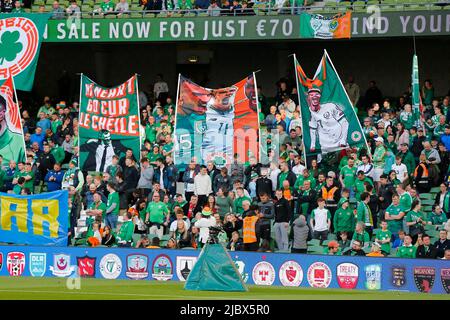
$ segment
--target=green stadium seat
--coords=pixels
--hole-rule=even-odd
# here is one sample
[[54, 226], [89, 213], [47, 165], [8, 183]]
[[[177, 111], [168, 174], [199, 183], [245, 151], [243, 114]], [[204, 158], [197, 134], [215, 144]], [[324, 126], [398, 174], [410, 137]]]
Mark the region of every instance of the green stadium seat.
[[181, 250], [197, 250], [195, 248], [191, 247], [185, 247], [181, 248]]
[[313, 239], [309, 241], [308, 242], [308, 246], [319, 246], [320, 242], [320, 240], [318, 239]]
[[423, 200], [429, 200], [434, 199], [433, 195], [429, 193], [421, 193], [419, 196], [420, 199]]
[[24, 9], [25, 13], [31, 13], [31, 9], [30, 8], [26, 8]]
[[81, 8], [81, 11], [84, 12], [92, 12], [92, 10], [93, 10], [91, 5], [87, 5], [83, 4]]
[[94, 6], [95, 2], [92, 0], [84, 0], [83, 3], [83, 5], [88, 5], [92, 7]]
[[45, 5], [45, 11], [47, 12], [51, 12], [53, 9], [52, 5]]
[[88, 19], [92, 18], [92, 14], [91, 13], [83, 12], [82, 11], [81, 17], [84, 19]]
[[152, 13], [145, 13], [145, 18], [155, 18], [156, 16], [156, 14]]
[[174, 13], [170, 16], [173, 18], [180, 18], [184, 16], [180, 13]]
[[130, 14], [124, 13], [122, 14], [117, 16], [118, 19], [126, 19], [130, 18]]
[[423, 205], [427, 205], [431, 206], [434, 205], [434, 200], [422, 200], [421, 203]]
[[133, 242], [133, 247], [135, 247], [137, 243], [141, 238], [141, 234], [137, 234], [135, 232], [132, 236]]
[[329, 239], [327, 240], [336, 240], [337, 239], [335, 234], [333, 233], [329, 233], [327, 238]]
[[436, 194], [440, 192], [440, 187], [434, 187], [430, 189], [430, 193], [435, 194]]
[[34, 0], [34, 5], [38, 6], [43, 5], [45, 5], [45, 2], [42, 0], [36, 0], [35, 2]]
[[109, 15], [105, 15], [104, 18], [107, 19], [115, 19], [118, 17], [114, 14], [107, 14]]
[[161, 18], [167, 18], [168, 17], [167, 13], [163, 12], [160, 13], [156, 15], [158, 16], [156, 17]]
[[163, 241], [167, 241], [171, 238], [170, 235], [166, 234], [162, 236], [161, 239]]
[[195, 13], [189, 12], [187, 13], [186, 14], [185, 12], [184, 17], [195, 17]]
[[[131, 18], [141, 18], [143, 17], [142, 13], [132, 12], [130, 15]], [[146, 16], [147, 18], [147, 15]]]
[[397, 252], [398, 248], [391, 248], [389, 256], [394, 257], [395, 257]]
[[209, 14], [204, 12], [202, 12], [197, 15], [200, 17], [209, 17]]

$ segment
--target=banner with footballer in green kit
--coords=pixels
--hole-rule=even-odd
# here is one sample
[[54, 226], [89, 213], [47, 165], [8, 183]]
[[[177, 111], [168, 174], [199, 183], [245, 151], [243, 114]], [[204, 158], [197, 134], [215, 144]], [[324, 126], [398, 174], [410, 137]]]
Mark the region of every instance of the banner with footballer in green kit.
[[316, 73], [312, 79], [308, 78], [295, 57], [294, 56], [299, 100], [301, 110], [303, 139], [306, 157], [320, 154], [324, 154], [352, 147], [360, 148], [368, 146], [360, 124], [354, 109], [341, 81], [326, 51], [325, 51]]
[[214, 161], [216, 165], [220, 167], [231, 164], [234, 160], [234, 156], [237, 155], [237, 161], [243, 163], [249, 160], [252, 156], [259, 160], [259, 145], [258, 141], [259, 131], [259, 123], [258, 119], [255, 76], [252, 74], [235, 84], [225, 88], [213, 89], [205, 88], [180, 75], [176, 113], [174, 159], [176, 165], [182, 166], [190, 163], [193, 158], [199, 163], [205, 164], [209, 161]]
[[113, 155], [117, 155], [121, 159], [126, 153], [127, 149], [131, 149], [135, 159], [140, 159], [140, 135], [138, 89], [137, 76], [135, 75], [120, 85], [112, 88], [108, 88], [100, 86], [84, 75], [81, 74], [79, 128], [79, 167], [85, 171], [89, 171], [104, 172], [112, 162]]

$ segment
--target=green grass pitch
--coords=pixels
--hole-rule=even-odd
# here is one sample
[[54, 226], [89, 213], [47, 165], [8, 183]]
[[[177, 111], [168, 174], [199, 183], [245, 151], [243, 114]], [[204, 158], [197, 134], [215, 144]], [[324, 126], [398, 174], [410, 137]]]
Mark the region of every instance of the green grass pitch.
[[12, 300], [31, 299], [36, 300], [43, 299], [70, 300], [115, 299], [138, 300], [155, 300], [159, 299], [168, 300], [172, 299], [181, 300], [212, 300], [216, 299], [227, 300], [239, 299], [252, 300], [268, 300], [275, 299], [288, 300], [329, 299], [353, 300], [358, 299], [370, 300], [379, 299], [421, 300], [428, 299], [450, 300], [450, 295], [398, 292], [381, 292], [354, 290], [302, 288], [248, 286], [249, 292], [223, 292], [187, 291], [183, 289], [184, 283], [171, 281], [167, 282], [131, 280], [80, 279], [80, 289], [67, 289], [67, 278], [4, 277], [0, 277], [0, 300], [8, 299]]

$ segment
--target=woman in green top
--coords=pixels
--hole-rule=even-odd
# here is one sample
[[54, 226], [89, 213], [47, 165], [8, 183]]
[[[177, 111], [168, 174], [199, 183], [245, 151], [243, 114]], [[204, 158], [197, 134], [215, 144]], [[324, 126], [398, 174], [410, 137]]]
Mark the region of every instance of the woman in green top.
[[229, 196], [225, 194], [224, 190], [221, 188], [219, 188], [216, 195], [216, 201], [217, 211], [222, 219], [227, 213], [231, 213], [232, 211], [233, 205], [233, 201]]
[[424, 213], [420, 211], [421, 209], [421, 205], [419, 201], [418, 200], [414, 200], [411, 207], [413, 209], [407, 213], [406, 218], [406, 223], [409, 228], [409, 234], [411, 235], [412, 239], [412, 243], [415, 244], [417, 240], [419, 234], [423, 234], [425, 232], [424, 227], [427, 223], [427, 220]]

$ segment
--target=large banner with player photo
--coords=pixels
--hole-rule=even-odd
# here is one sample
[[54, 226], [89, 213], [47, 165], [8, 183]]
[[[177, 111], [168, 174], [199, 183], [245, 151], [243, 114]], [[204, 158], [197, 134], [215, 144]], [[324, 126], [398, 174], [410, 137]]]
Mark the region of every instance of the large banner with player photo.
[[294, 60], [297, 78], [298, 95], [301, 111], [303, 140], [306, 156], [322, 155], [350, 147], [357, 147], [355, 148], [367, 147], [367, 142], [363, 133], [361, 126], [351, 102], [337, 73], [326, 51], [325, 51], [316, 73], [312, 79], [307, 77], [294, 55]]
[[113, 156], [116, 155], [120, 158], [125, 156], [127, 149], [131, 149], [135, 158], [140, 160], [140, 135], [138, 89], [137, 76], [135, 75], [119, 86], [108, 88], [100, 86], [84, 75], [81, 74], [79, 128], [79, 166], [82, 170], [89, 171], [104, 172], [108, 166], [112, 163]]
[[180, 75], [177, 100], [175, 128], [175, 164], [180, 165], [188, 164], [194, 156], [198, 163], [204, 164], [209, 161], [213, 161], [220, 167], [233, 162], [233, 158], [236, 153], [239, 162], [244, 163], [252, 156], [259, 160], [259, 146], [258, 142], [259, 128], [255, 76], [252, 74], [239, 82], [229, 87], [217, 89], [205, 88]]
[[16, 163], [25, 161], [25, 156], [26, 150], [20, 114], [18, 105], [14, 102], [15, 92], [13, 83], [13, 79], [10, 77], [4, 81], [0, 87], [0, 153], [3, 157], [3, 164], [8, 165], [10, 160], [14, 160]]

